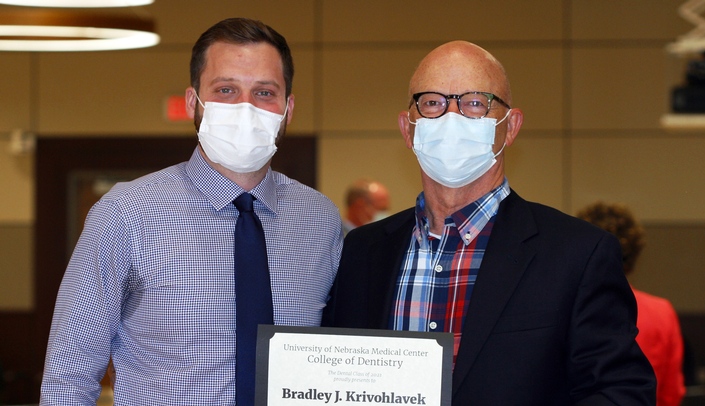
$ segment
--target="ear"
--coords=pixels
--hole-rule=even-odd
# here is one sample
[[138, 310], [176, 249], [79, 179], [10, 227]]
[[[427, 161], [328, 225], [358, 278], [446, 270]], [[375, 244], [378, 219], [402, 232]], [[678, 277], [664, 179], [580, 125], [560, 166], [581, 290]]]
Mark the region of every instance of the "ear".
[[406, 144], [407, 148], [412, 149], [413, 147], [413, 136], [411, 132], [411, 124], [409, 120], [409, 111], [401, 111], [398, 116], [398, 122], [399, 128], [404, 139]]
[[185, 101], [186, 105], [185, 107], [189, 118], [193, 119], [197, 106], [198, 101], [196, 97], [196, 90], [192, 87], [188, 87], [185, 92]]
[[523, 113], [520, 109], [516, 108], [512, 108], [507, 119], [507, 129], [505, 137], [505, 142], [507, 146], [511, 146], [518, 134], [523, 122]]
[[295, 98], [293, 94], [290, 94], [288, 98], [287, 122], [287, 125], [289, 125], [293, 117], [293, 113], [295, 102]]

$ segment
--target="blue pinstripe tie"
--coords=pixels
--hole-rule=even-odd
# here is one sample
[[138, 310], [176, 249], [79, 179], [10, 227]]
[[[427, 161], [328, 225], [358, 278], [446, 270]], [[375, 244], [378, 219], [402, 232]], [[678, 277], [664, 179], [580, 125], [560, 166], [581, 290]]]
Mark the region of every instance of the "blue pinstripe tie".
[[236, 290], [236, 405], [241, 406], [250, 406], [254, 405], [256, 353], [257, 324], [273, 324], [273, 313], [272, 296], [267, 259], [266, 244], [263, 229], [260, 221], [253, 210], [254, 197], [248, 193], [244, 193], [233, 201], [240, 214], [236, 222], [235, 237], [235, 268]]

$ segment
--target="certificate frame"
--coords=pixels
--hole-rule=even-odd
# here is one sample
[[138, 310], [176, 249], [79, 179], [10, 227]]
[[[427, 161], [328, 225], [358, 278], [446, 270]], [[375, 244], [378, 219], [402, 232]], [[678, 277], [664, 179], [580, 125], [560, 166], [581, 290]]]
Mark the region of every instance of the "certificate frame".
[[[339, 406], [361, 403], [392, 404], [423, 404], [443, 406], [451, 406], [453, 346], [453, 333], [444, 333], [342, 328], [260, 325], [258, 329], [255, 401], [256, 406], [335, 404]], [[277, 368], [270, 371], [270, 365], [282, 365], [282, 369]]]

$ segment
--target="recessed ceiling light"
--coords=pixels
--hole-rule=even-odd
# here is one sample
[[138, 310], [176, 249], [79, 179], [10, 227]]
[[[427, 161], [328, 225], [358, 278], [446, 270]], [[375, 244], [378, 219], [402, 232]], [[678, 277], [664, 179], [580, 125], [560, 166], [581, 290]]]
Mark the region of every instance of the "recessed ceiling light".
[[116, 14], [91, 11], [69, 11], [54, 9], [22, 9], [0, 13], [0, 51], [91, 51], [133, 49], [153, 46], [159, 43], [160, 37], [155, 33], [154, 22], [150, 19], [128, 14]]
[[55, 7], [78, 8], [92, 8], [115, 7], [130, 7], [147, 5], [153, 3], [153, 0], [1, 0], [0, 4], [4, 4], [21, 6], [44, 7]]

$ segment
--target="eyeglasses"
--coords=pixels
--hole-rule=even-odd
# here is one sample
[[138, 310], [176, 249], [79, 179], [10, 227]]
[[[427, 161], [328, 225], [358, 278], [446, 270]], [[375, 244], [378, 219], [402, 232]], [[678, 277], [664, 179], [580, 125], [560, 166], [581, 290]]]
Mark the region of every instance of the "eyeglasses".
[[422, 92], [414, 94], [412, 97], [415, 102], [417, 110], [422, 117], [432, 119], [441, 117], [447, 112], [450, 104], [449, 99], [455, 99], [458, 105], [458, 109], [463, 116], [473, 119], [483, 118], [488, 114], [492, 104], [495, 100], [507, 108], [512, 109], [509, 105], [500, 98], [492, 93], [471, 91], [460, 95], [446, 95], [435, 92]]

